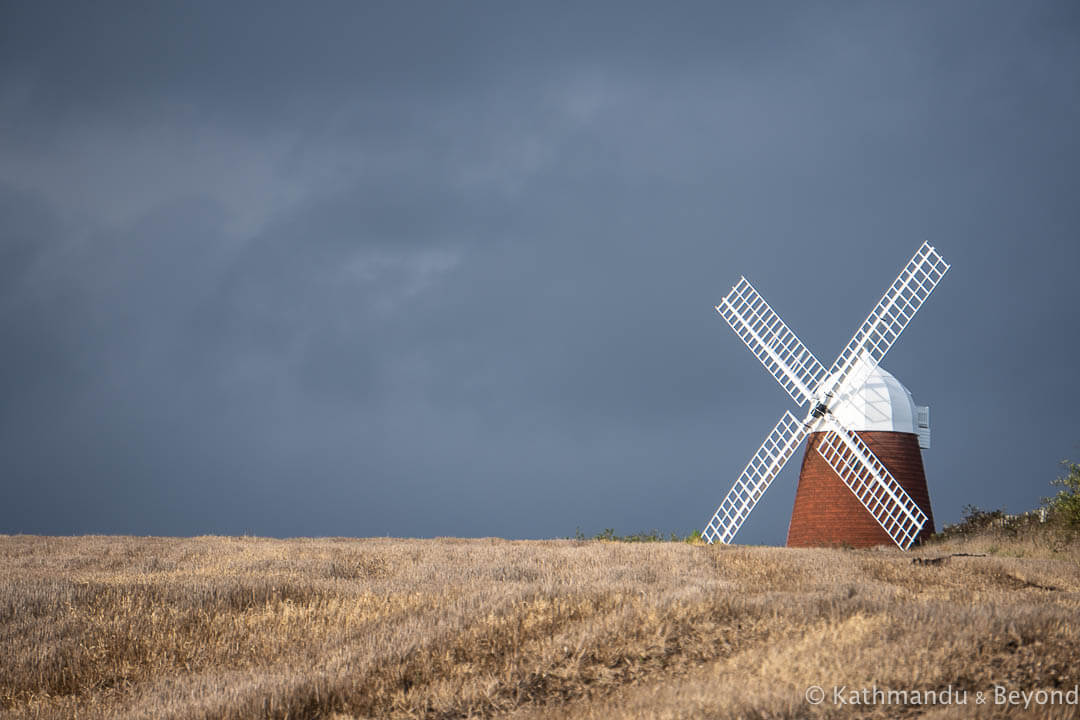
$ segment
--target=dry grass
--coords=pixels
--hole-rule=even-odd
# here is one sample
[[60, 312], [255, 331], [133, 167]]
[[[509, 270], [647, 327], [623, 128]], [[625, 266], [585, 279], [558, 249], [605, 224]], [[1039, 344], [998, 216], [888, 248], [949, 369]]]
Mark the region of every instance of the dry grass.
[[[1077, 717], [1077, 706], [1036, 707], [974, 706], [974, 694], [999, 684], [1017, 690], [1071, 689], [1080, 677], [1080, 555], [1075, 546], [1051, 549], [1023, 541], [969, 540], [904, 554], [894, 550], [851, 551], [584, 541], [266, 539], [208, 537], [191, 539], [0, 536], [0, 711], [5, 717], [334, 718], [588, 718], [1021, 717]], [[970, 692], [969, 706], [811, 706], [803, 695], [809, 685], [925, 691], [949, 687]], [[987, 551], [988, 557], [954, 557], [937, 566], [913, 566], [912, 556]]]

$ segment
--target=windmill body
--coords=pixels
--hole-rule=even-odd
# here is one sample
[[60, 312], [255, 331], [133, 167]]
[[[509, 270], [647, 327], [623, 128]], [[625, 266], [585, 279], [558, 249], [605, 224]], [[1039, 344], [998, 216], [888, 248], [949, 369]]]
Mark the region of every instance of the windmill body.
[[910, 392], [879, 364], [950, 267], [931, 245], [922, 244], [827, 371], [744, 276], [715, 308], [797, 405], [809, 408], [801, 421], [787, 410], [750, 460], [702, 533], [707, 542], [729, 543], [761, 497], [803, 441], [809, 439], [788, 537], [788, 545], [874, 545], [890, 541], [905, 549], [934, 530], [920, 448], [929, 446], [929, 409], [914, 405]]
[[[842, 387], [836, 393], [848, 399], [836, 409], [836, 418], [866, 444], [926, 516], [927, 520], [915, 538], [916, 543], [934, 533], [934, 524], [921, 450], [929, 447], [929, 408], [916, 405], [911, 394], [895, 377], [878, 365], [871, 370], [860, 388]], [[825, 437], [825, 432], [812, 432], [808, 435], [786, 545], [796, 547], [829, 546], [865, 547], [891, 543], [892, 539], [851, 492], [816, 449]]]

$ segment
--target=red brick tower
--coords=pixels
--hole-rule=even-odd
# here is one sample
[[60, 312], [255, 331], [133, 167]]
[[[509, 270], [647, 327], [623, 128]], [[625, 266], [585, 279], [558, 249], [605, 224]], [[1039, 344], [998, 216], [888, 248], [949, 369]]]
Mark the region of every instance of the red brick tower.
[[[892, 544], [890, 537], [828, 465], [815, 448], [826, 434], [818, 432], [809, 436], [800, 474], [786, 545], [793, 547], [838, 546], [861, 547]], [[919, 435], [889, 431], [863, 431], [857, 433], [929, 518], [916, 539], [918, 543], [934, 533], [934, 523], [919, 443]]]

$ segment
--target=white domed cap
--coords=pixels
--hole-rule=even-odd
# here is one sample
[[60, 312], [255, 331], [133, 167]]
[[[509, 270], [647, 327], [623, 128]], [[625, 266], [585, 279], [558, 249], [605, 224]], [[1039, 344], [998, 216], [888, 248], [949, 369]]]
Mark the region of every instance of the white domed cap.
[[917, 410], [910, 392], [891, 374], [879, 366], [874, 366], [862, 387], [854, 388], [843, 385], [838, 389], [829, 405], [836, 418], [848, 428], [857, 431], [889, 431], [918, 434]]

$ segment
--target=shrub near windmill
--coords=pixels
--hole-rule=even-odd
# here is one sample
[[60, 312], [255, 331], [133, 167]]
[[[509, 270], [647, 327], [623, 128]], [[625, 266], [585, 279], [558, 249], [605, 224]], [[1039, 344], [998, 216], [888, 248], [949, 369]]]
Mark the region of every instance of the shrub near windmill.
[[878, 365], [950, 267], [931, 245], [923, 244], [897, 277], [828, 371], [743, 276], [716, 308], [741, 339], [799, 406], [809, 406], [803, 421], [787, 410], [743, 471], [702, 533], [705, 541], [729, 544], [750, 512], [801, 443], [808, 436], [787, 542], [789, 546], [847, 545], [862, 547], [894, 542], [904, 551], [914, 542], [933, 533], [933, 520], [920, 449], [929, 447], [929, 408], [915, 406], [909, 391]]

